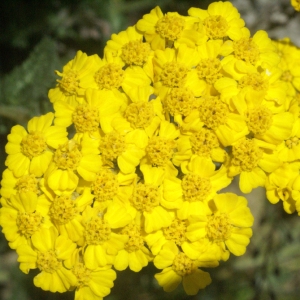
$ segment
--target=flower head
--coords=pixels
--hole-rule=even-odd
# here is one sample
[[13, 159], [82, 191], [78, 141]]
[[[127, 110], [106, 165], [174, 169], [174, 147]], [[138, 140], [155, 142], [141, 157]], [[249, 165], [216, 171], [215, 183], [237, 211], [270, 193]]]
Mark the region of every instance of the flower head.
[[67, 132], [65, 127], [63, 127], [52, 125], [54, 114], [49, 112], [48, 114], [33, 118], [28, 122], [27, 131], [22, 126], [18, 125], [14, 126], [8, 136], [8, 142], [5, 148], [8, 155], [5, 164], [14, 174], [17, 177], [23, 176], [27, 173], [32, 173], [39, 177], [43, 175], [47, 169], [52, 159], [54, 149], [56, 149], [67, 140]]
[[204, 288], [211, 283], [211, 279], [209, 273], [203, 271], [198, 268], [202, 264], [195, 260], [188, 258], [184, 253], [180, 252], [178, 248], [174, 242], [170, 242], [165, 244], [165, 245], [158, 255], [154, 258], [154, 265], [158, 268], [164, 270], [160, 273], [156, 273], [155, 277], [158, 282], [163, 288], [165, 291], [170, 292], [176, 289], [182, 280], [184, 291], [189, 295], [193, 295], [197, 294], [199, 290]]
[[243, 197], [231, 193], [217, 194], [209, 204], [211, 212], [206, 215], [206, 217], [193, 215], [190, 219], [192, 223], [188, 229], [189, 233], [193, 233], [194, 238], [206, 238], [214, 244], [219, 246], [220, 253], [222, 253], [225, 246], [232, 254], [239, 256], [244, 254], [246, 250], [246, 246], [249, 244], [252, 233], [251, 227], [253, 224], [254, 219], [247, 205], [247, 200]]
[[196, 30], [193, 29], [194, 20], [192, 18], [186, 17], [180, 15], [176, 12], [169, 12], [164, 15], [159, 7], [157, 5], [150, 13], [143, 16], [143, 19], [139, 20], [136, 26], [139, 31], [143, 33], [143, 34], [146, 39], [146, 41], [150, 43], [153, 50], [160, 49], [162, 50], [166, 48], [175, 44], [175, 48], [178, 44], [185, 43], [190, 46], [192, 46], [197, 42], [200, 37]]
[[62, 72], [56, 71], [56, 74], [62, 78], [56, 81], [58, 82], [56, 87], [50, 90], [48, 96], [51, 102], [53, 103], [57, 101], [70, 102], [78, 99], [83, 96], [84, 92], [84, 87], [87, 83], [91, 85], [92, 82], [86, 82], [89, 74], [91, 74], [96, 71], [97, 65], [96, 67], [97, 55], [89, 56], [81, 51], [78, 51], [73, 59], [69, 63], [65, 65]]
[[244, 27], [245, 23], [240, 17], [240, 15], [235, 7], [228, 1], [224, 2], [219, 1], [210, 4], [207, 10], [192, 7], [188, 10], [188, 14], [194, 17], [199, 18], [203, 25], [203, 29], [207, 39], [223, 39], [227, 37], [233, 40], [241, 38], [245, 34]]
[[22, 192], [15, 195], [11, 195], [10, 199], [5, 202], [8, 204], [0, 208], [0, 223], [2, 227], [2, 231], [9, 242], [10, 247], [14, 249], [18, 248], [21, 245], [31, 245], [31, 236], [40, 231], [43, 228], [49, 228], [53, 225], [49, 218], [48, 214], [50, 203], [48, 199], [43, 195], [39, 196], [33, 192]]
[[27, 274], [30, 269], [39, 269], [40, 273], [34, 277], [34, 285], [43, 289], [53, 292], [64, 292], [68, 290], [76, 284], [76, 276], [68, 269], [63, 264], [64, 261], [68, 260], [76, 248], [76, 244], [64, 236], [59, 236], [55, 227], [41, 229], [31, 237], [33, 247], [26, 245], [20, 245], [16, 250], [19, 256], [18, 259], [20, 263], [20, 269]]

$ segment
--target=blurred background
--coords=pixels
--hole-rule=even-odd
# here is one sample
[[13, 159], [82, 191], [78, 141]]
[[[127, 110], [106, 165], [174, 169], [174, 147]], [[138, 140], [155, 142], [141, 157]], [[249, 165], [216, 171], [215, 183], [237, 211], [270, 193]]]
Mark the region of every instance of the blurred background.
[[[25, 125], [30, 118], [52, 110], [47, 97], [48, 90], [56, 84], [54, 70], [62, 70], [63, 65], [75, 56], [76, 50], [81, 50], [89, 55], [96, 53], [101, 56], [106, 42], [113, 33], [117, 33], [134, 24], [154, 7], [159, 5], [163, 12], [176, 11], [185, 16], [189, 7], [199, 7], [205, 9], [213, 1], [203, 0], [156, 0], [26, 0], [1, 0], [0, 6], [0, 173], [4, 170], [6, 136], [8, 135], [12, 126], [18, 124]], [[105, 300], [154, 300], [167, 299], [194, 300], [198, 299], [205, 300], [219, 299], [230, 300], [294, 300], [299, 299], [300, 289], [300, 218], [296, 215], [287, 215], [280, 205], [272, 205], [265, 199], [263, 190], [256, 189], [251, 195], [247, 195], [251, 209], [255, 217], [254, 233], [246, 254], [238, 258], [233, 256], [217, 268], [209, 270], [213, 283], [194, 297], [186, 296], [181, 287], [168, 295], [157, 285], [153, 277], [157, 270], [151, 265], [137, 273], [129, 271], [119, 272], [112, 292]], [[259, 29], [266, 30], [272, 39], [280, 39], [288, 36], [296, 45], [300, 46], [300, 13], [295, 12], [288, 0], [236, 0], [232, 2], [238, 9], [253, 35]], [[36, 273], [32, 270], [29, 276], [19, 270], [15, 252], [10, 250], [2, 233], [0, 233], [0, 300], [34, 300], [39, 299], [52, 300], [63, 300], [74, 299], [74, 293], [56, 294], [48, 293], [34, 287], [32, 280]], [[230, 189], [236, 189], [234, 183]]]

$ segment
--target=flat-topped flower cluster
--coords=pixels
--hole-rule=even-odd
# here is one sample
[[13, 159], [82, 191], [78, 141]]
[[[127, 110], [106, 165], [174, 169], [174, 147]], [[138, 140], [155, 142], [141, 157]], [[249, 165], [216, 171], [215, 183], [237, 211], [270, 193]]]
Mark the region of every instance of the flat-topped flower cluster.
[[27, 129], [19, 125], [13, 127], [8, 137], [6, 167], [1, 184], [1, 226], [10, 247], [16, 250], [21, 270], [25, 273], [37, 268], [41, 271], [34, 279], [35, 285], [51, 292], [63, 292], [74, 290], [76, 300], [101, 299], [110, 293], [117, 272], [128, 268], [137, 273], [151, 262], [161, 271], [154, 276], [166, 292], [174, 290], [181, 282], [187, 294], [193, 295], [211, 283], [210, 274], [201, 268], [217, 267], [220, 261], [228, 259], [231, 253], [237, 256], [243, 255], [252, 235], [253, 218], [245, 197], [220, 191], [231, 183], [234, 177], [239, 175], [239, 185], [242, 193], [249, 193], [256, 187], [265, 187], [267, 197], [272, 204], [282, 201], [285, 212], [300, 211], [300, 142], [299, 106], [300, 102], [300, 50], [288, 40], [272, 41], [264, 30], [258, 31], [252, 37], [236, 8], [229, 2], [216, 2], [209, 5], [208, 9], [190, 8], [186, 17], [172, 11], [164, 15], [158, 6], [127, 30], [112, 35], [105, 48], [103, 58], [78, 51], [74, 59], [64, 66], [56, 85], [48, 94], [55, 112], [32, 118], [28, 123]]

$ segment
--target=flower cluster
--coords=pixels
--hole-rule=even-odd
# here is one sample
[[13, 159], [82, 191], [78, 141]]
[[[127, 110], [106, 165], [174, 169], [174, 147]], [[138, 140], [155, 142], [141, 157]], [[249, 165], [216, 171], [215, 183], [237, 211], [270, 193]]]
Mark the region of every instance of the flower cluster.
[[209, 5], [208, 9], [190, 8], [186, 17], [174, 12], [163, 14], [158, 6], [127, 30], [112, 35], [105, 48], [103, 59], [96, 55], [89, 56], [81, 51], [56, 74], [60, 77], [48, 95], [55, 111], [30, 120], [26, 129], [18, 125], [13, 127], [8, 137], [6, 167], [1, 184], [1, 226], [10, 247], [16, 250], [21, 270], [25, 273], [37, 268], [40, 272], [34, 279], [35, 285], [51, 292], [63, 292], [74, 290], [76, 300], [101, 299], [110, 293], [117, 271], [128, 269], [138, 272], [152, 261], [161, 271], [154, 276], [166, 292], [174, 290], [181, 282], [187, 294], [193, 295], [211, 283], [210, 274], [201, 268], [217, 267], [220, 261], [226, 261], [231, 253], [237, 256], [243, 255], [252, 235], [253, 218], [245, 198], [232, 193], [221, 193], [238, 174], [241, 192], [248, 193], [260, 186], [266, 188], [267, 197], [272, 204], [282, 200], [284, 209], [289, 213], [300, 210], [300, 179], [299, 174], [300, 140], [300, 50], [288, 40], [272, 41], [264, 30], [258, 31], [252, 37], [236, 8], [229, 2], [216, 2]]

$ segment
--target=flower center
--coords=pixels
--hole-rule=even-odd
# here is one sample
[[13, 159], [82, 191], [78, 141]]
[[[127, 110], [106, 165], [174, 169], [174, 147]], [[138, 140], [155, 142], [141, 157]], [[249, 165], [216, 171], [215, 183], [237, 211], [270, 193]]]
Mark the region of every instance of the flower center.
[[110, 239], [111, 235], [111, 229], [108, 223], [103, 219], [99, 218], [94, 218], [96, 219], [92, 219], [89, 223], [87, 223], [84, 234], [86, 241], [87, 245], [101, 245], [106, 241]]
[[73, 70], [70, 70], [65, 73], [55, 72], [60, 76], [62, 76], [62, 79], [56, 81], [59, 83], [59, 87], [62, 88], [67, 96], [76, 95], [79, 84], [78, 74], [77, 72]]
[[160, 19], [159, 19], [156, 25], [156, 30], [162, 37], [167, 39], [171, 41], [174, 41], [179, 38], [184, 28], [185, 22], [183, 18], [179, 16], [178, 16], [167, 15]]
[[233, 158], [231, 162], [233, 165], [238, 166], [244, 171], [250, 172], [256, 167], [257, 167], [259, 160], [262, 158], [263, 152], [256, 144], [254, 140], [246, 139], [239, 141], [237, 144], [232, 147], [232, 152]]
[[210, 16], [205, 19], [203, 23], [204, 27], [206, 30], [206, 35], [211, 39], [221, 39], [227, 36], [227, 32], [229, 28], [229, 26], [225, 18], [220, 15], [213, 15], [215, 16]]
[[185, 175], [182, 180], [182, 187], [183, 195], [187, 201], [193, 202], [196, 201], [201, 201], [205, 200], [205, 199], [211, 190], [212, 186], [210, 181], [208, 178], [204, 178], [197, 174], [191, 173], [186, 175]]
[[31, 132], [26, 136], [22, 139], [21, 146], [21, 152], [26, 156], [31, 159], [40, 155], [47, 149], [47, 145], [44, 137], [42, 133], [38, 132]]
[[153, 107], [151, 103], [152, 102], [135, 102], [137, 103], [132, 103], [128, 106], [127, 107], [125, 113], [125, 117], [130, 123], [133, 128], [144, 128], [148, 126], [149, 126], [155, 115]]
[[141, 232], [137, 225], [131, 224], [130, 224], [126, 226], [121, 230], [121, 234], [130, 236], [128, 241], [125, 245], [125, 250], [129, 252], [129, 253], [134, 252], [140, 249], [144, 246], [144, 241], [142, 235], [141, 237]]
[[175, 258], [173, 262], [172, 268], [179, 276], [183, 276], [188, 275], [192, 273], [196, 270], [197, 267], [196, 266], [191, 259], [181, 252], [175, 256]]
[[16, 224], [21, 235], [23, 235], [27, 238], [30, 238], [35, 232], [39, 230], [41, 225], [43, 221], [43, 216], [38, 212], [26, 213], [28, 212], [19, 212], [17, 217], [16, 220]]
[[185, 242], [187, 239], [185, 235], [187, 228], [187, 220], [180, 220], [176, 218], [177, 219], [174, 219], [169, 227], [166, 227], [162, 229], [165, 237], [168, 240], [170, 240], [174, 242], [179, 246], [181, 246], [183, 242]]
[[254, 90], [257, 91], [262, 91], [266, 92], [268, 88], [268, 82], [265, 80], [264, 79], [261, 74], [255, 73], [251, 74], [248, 74], [242, 77], [239, 82], [239, 88], [241, 88], [241, 89], [249, 86], [250, 87]]
[[28, 174], [30, 175], [25, 175], [19, 178], [16, 184], [16, 187], [15, 187], [18, 193], [29, 192], [34, 192], [35, 194], [39, 194], [38, 183], [38, 182], [34, 175], [32, 174]]
[[90, 282], [90, 275], [91, 271], [85, 267], [86, 266], [82, 263], [78, 262], [73, 268], [72, 271], [75, 276], [76, 276], [77, 280], [77, 287], [81, 288], [85, 286], [88, 286], [89, 280]]
[[151, 53], [151, 49], [149, 43], [144, 43], [140, 40], [136, 40], [134, 41], [130, 41], [123, 46], [122, 49], [121, 57], [124, 62], [128, 65], [134, 65], [143, 66], [143, 64], [147, 61], [150, 54]]
[[205, 125], [209, 128], [215, 129], [221, 125], [225, 124], [226, 123], [229, 112], [227, 105], [223, 102], [217, 97], [211, 96], [210, 96], [202, 100], [199, 109], [201, 121], [205, 123]]
[[155, 207], [159, 205], [159, 195], [158, 188], [155, 186], [139, 183], [138, 183], [133, 193], [131, 200], [134, 207], [138, 210], [142, 212], [146, 211], [147, 212], [151, 212]]
[[99, 112], [97, 108], [95, 107], [89, 107], [85, 105], [80, 105], [78, 106], [77, 106], [72, 116], [72, 119], [75, 126], [77, 132], [81, 133], [88, 132], [95, 132], [99, 126]]
[[58, 168], [63, 169], [65, 169], [76, 170], [82, 157], [82, 155], [76, 142], [72, 141], [71, 141], [59, 146], [54, 155], [53, 160], [56, 164]]
[[219, 59], [215, 58], [208, 58], [206, 59], [202, 59], [199, 63], [196, 68], [199, 79], [201, 79], [205, 80], [209, 84], [214, 84], [218, 79], [222, 77], [222, 75], [220, 72], [222, 69], [222, 67]]
[[53, 220], [60, 225], [63, 225], [67, 223], [73, 219], [76, 215], [78, 211], [77, 210], [76, 206], [75, 201], [71, 199], [69, 195], [65, 195], [61, 196], [56, 196], [51, 205], [49, 210], [49, 214], [52, 219]]
[[264, 107], [257, 107], [253, 109], [248, 111], [247, 116], [247, 123], [249, 130], [255, 134], [263, 134], [271, 127], [272, 123], [272, 113], [268, 108]]
[[285, 144], [287, 148], [291, 149], [295, 147], [299, 144], [299, 138], [295, 136], [285, 141]]
[[121, 85], [123, 81], [124, 77], [124, 71], [122, 68], [122, 66], [114, 63], [108, 63], [102, 67], [95, 73], [94, 78], [99, 87], [99, 89], [104, 89], [111, 90], [115, 88], [118, 89]]
[[173, 140], [163, 138], [158, 136], [155, 136], [150, 139], [148, 144], [146, 148], [146, 151], [152, 165], [159, 166], [164, 166], [172, 157], [174, 153], [174, 149], [176, 146], [176, 142]]
[[221, 214], [216, 214], [208, 217], [208, 221], [206, 227], [207, 237], [212, 241], [217, 243], [218, 242], [223, 242], [227, 240], [230, 237], [231, 233], [231, 229], [232, 225], [230, 224], [230, 220], [227, 214], [223, 213], [219, 213]]
[[288, 82], [291, 82], [293, 79], [293, 77], [291, 73], [289, 73], [291, 72], [287, 70], [283, 72], [281, 76], [281, 80]]
[[52, 273], [56, 271], [60, 268], [62, 264], [61, 263], [57, 258], [55, 254], [54, 250], [50, 250], [46, 252], [38, 252], [37, 255], [37, 262], [36, 262], [39, 269], [48, 273]]
[[184, 85], [186, 80], [186, 79], [189, 69], [184, 66], [183, 64], [175, 62], [167, 62], [163, 67], [163, 69], [160, 75], [160, 81], [161, 79], [163, 85], [172, 88], [180, 87]]
[[94, 195], [96, 200], [102, 202], [102, 201], [113, 200], [114, 196], [117, 195], [119, 186], [117, 180], [116, 175], [111, 172], [111, 171], [107, 169], [103, 169], [99, 174], [98, 172], [96, 179], [91, 185], [91, 189]]
[[251, 65], [255, 65], [255, 64], [259, 59], [260, 52], [258, 46], [253, 42], [252, 38], [243, 38], [241, 39], [233, 42], [233, 48], [235, 57], [240, 60], [245, 60], [243, 61], [253, 64]]
[[166, 105], [171, 115], [181, 115], [186, 116], [190, 114], [192, 110], [196, 107], [196, 100], [191, 90], [187, 88], [173, 88], [170, 92], [166, 97], [165, 102], [166, 100]]
[[190, 137], [190, 140], [192, 148], [193, 153], [200, 156], [208, 157], [211, 155], [211, 151], [214, 149], [219, 147], [219, 142], [217, 137], [213, 131], [209, 129], [205, 128], [203, 128]]
[[122, 154], [126, 149], [125, 137], [117, 132], [113, 131], [105, 135], [100, 142], [100, 144], [99, 148], [101, 153], [104, 160], [107, 160], [112, 161]]

